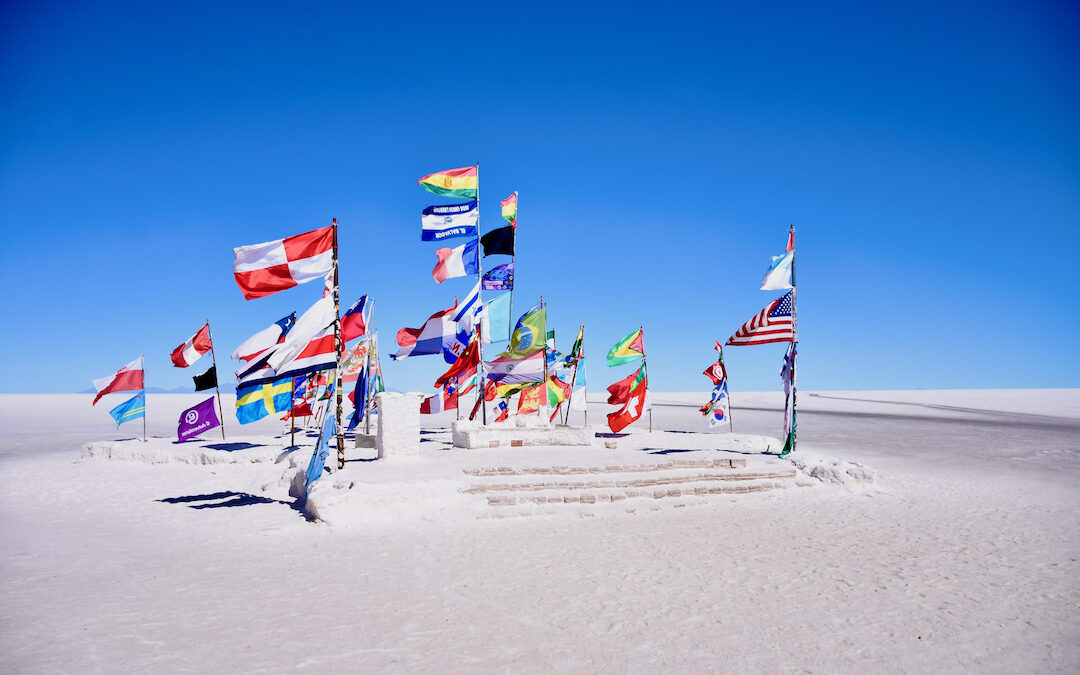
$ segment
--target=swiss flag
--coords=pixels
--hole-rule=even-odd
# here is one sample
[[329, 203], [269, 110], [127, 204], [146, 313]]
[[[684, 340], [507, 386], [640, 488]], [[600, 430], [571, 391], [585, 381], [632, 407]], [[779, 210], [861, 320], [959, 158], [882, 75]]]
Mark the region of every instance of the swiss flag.
[[647, 388], [647, 378], [643, 377], [636, 387], [629, 391], [622, 409], [616, 412], [607, 415], [609, 427], [613, 433], [618, 433], [627, 426], [640, 418], [645, 408], [645, 399]]

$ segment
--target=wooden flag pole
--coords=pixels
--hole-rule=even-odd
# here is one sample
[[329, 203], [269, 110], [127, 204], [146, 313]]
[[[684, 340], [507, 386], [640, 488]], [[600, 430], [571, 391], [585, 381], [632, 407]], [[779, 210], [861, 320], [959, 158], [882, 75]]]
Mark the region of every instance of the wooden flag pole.
[[339, 297], [338, 219], [332, 218], [333, 236], [332, 270], [333, 278], [333, 297], [335, 312], [334, 330], [336, 355], [334, 381], [336, 393], [336, 409], [335, 413], [336, 433], [336, 440], [338, 459], [338, 470], [343, 469], [345, 465], [344, 439], [341, 426], [342, 410], [341, 371], [341, 363], [343, 352], [343, 344], [341, 328]]
[[365, 423], [364, 430], [365, 435], [370, 435], [370, 412], [369, 403], [373, 382], [371, 376], [371, 366], [374, 347], [373, 318], [374, 316], [374, 299], [371, 300], [371, 308], [368, 318], [368, 323], [365, 327], [367, 334], [366, 338], [368, 343], [364, 375], [365, 377], [365, 390], [363, 394], [363, 401], [357, 402], [354, 395], [354, 408], [364, 410], [364, 419]]
[[209, 320], [207, 319], [206, 323], [208, 335], [211, 344], [210, 349], [212, 357], [212, 363], [215, 373], [215, 388], [219, 413], [222, 438], [225, 441], [224, 418], [221, 403], [220, 392], [216, 370], [216, 358], [213, 345], [212, 332], [209, 326]]

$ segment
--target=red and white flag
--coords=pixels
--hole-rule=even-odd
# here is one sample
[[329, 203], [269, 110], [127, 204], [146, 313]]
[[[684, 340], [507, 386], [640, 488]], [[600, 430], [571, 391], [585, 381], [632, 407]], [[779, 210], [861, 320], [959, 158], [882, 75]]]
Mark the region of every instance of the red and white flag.
[[262, 297], [326, 276], [332, 269], [333, 241], [333, 225], [279, 240], [234, 248], [234, 276], [246, 300]]
[[96, 379], [92, 381], [97, 393], [92, 403], [94, 406], [104, 395], [115, 392], [144, 390], [144, 379], [143, 356], [140, 357], [121, 368], [115, 374], [105, 377]]
[[207, 323], [191, 338], [172, 351], [171, 358], [174, 366], [183, 368], [191, 365], [212, 348], [212, 346], [208, 323]]

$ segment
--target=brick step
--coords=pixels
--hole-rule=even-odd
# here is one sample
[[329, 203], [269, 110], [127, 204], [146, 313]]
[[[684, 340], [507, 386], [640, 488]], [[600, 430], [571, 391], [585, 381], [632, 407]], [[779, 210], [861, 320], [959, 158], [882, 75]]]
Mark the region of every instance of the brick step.
[[463, 470], [466, 475], [477, 477], [517, 475], [564, 475], [606, 473], [628, 473], [662, 471], [673, 469], [714, 468], [745, 468], [747, 463], [746, 459], [733, 458], [729, 459], [701, 460], [678, 460], [657, 464], [633, 465], [619, 465], [584, 467], [568, 467], [564, 466], [515, 468], [505, 467], [469, 469]]
[[767, 479], [792, 479], [797, 475], [794, 468], [788, 470], [773, 472], [705, 473], [622, 480], [600, 480], [584, 482], [551, 482], [529, 483], [477, 484], [461, 490], [465, 494], [554, 490], [617, 489], [643, 488], [690, 483], [723, 481], [740, 482]]

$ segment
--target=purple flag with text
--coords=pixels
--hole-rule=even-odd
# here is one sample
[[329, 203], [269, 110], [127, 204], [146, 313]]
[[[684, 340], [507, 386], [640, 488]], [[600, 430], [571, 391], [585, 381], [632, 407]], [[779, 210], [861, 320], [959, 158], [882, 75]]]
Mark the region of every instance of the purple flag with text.
[[221, 425], [214, 408], [214, 397], [210, 397], [193, 407], [186, 410], [181, 413], [178, 424], [178, 441], [182, 442]]

